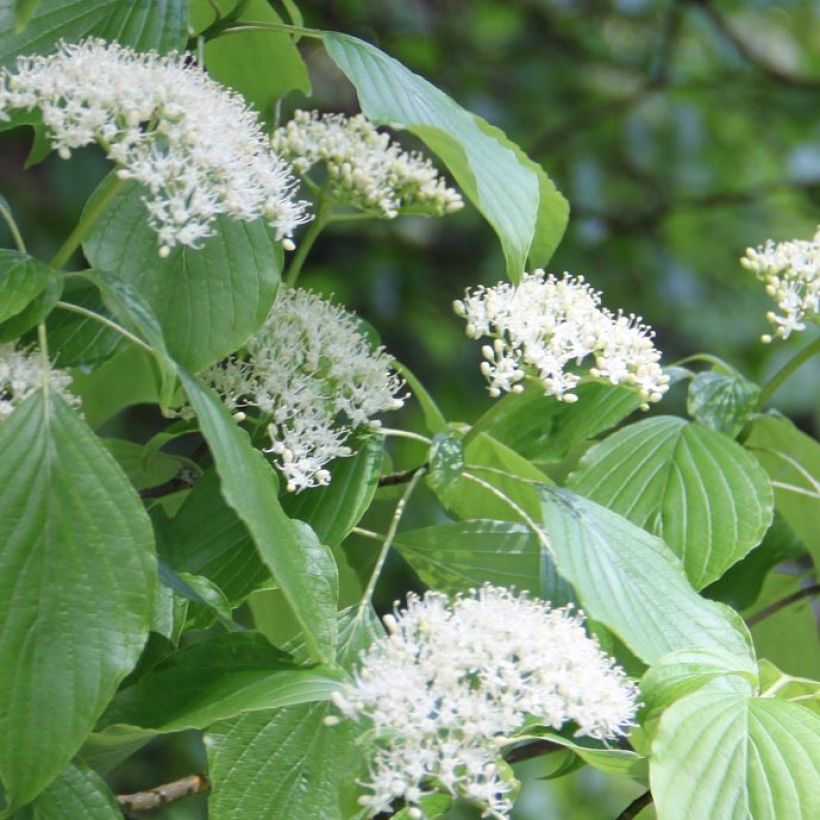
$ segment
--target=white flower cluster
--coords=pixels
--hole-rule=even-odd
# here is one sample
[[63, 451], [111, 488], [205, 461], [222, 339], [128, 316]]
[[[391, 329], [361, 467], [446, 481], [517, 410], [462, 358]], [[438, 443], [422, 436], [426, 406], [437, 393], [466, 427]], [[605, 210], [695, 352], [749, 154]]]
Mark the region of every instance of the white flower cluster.
[[0, 422], [10, 415], [18, 405], [47, 382], [50, 389], [58, 393], [71, 405], [79, 407], [80, 399], [68, 391], [72, 378], [65, 371], [54, 368], [44, 368], [42, 357], [39, 351], [26, 351], [17, 348], [14, 343], [0, 344]]
[[636, 388], [644, 403], [659, 401], [668, 388], [669, 378], [659, 365], [660, 353], [653, 345], [654, 333], [634, 315], [614, 314], [601, 306], [600, 294], [586, 284], [583, 277], [566, 274], [560, 279], [539, 269], [524, 275], [519, 284], [502, 283], [490, 288], [480, 287], [454, 303], [455, 312], [467, 320], [467, 335], [473, 338], [494, 337], [493, 345], [483, 345], [482, 372], [489, 384], [490, 396], [497, 397], [503, 392], [523, 392], [522, 380], [533, 371], [543, 385], [546, 394], [567, 402], [577, 401], [577, 395], [571, 392], [581, 379], [579, 373], [564, 370], [571, 363], [578, 365], [589, 355], [594, 356], [594, 367], [588, 368], [591, 376]]
[[325, 162], [329, 184], [328, 194], [336, 199], [384, 218], [394, 219], [401, 211], [440, 216], [456, 211], [463, 207], [463, 201], [458, 192], [448, 187], [430, 161], [417, 152], [407, 153], [385, 133], [379, 132], [362, 114], [349, 118], [341, 114], [323, 114], [297, 110], [292, 120], [274, 132], [272, 142], [274, 150], [292, 162], [297, 173], [304, 176], [316, 163]]
[[[766, 317], [774, 328], [774, 336], [786, 339], [791, 333], [804, 330], [806, 317], [816, 322], [820, 306], [820, 225], [812, 241], [798, 240], [775, 243], [770, 240], [757, 249], [748, 248], [740, 263], [765, 283], [766, 291], [777, 303], [780, 313], [769, 311]], [[771, 343], [773, 336], [765, 333], [761, 338], [764, 343]]]
[[293, 200], [296, 182], [287, 163], [273, 153], [256, 117], [240, 96], [214, 82], [185, 55], [160, 56], [154, 52], [139, 53], [115, 43], [90, 38], [79, 44], [61, 43], [57, 51], [49, 56], [20, 56], [14, 73], [0, 72], [0, 119], [8, 120], [10, 109], [38, 109], [61, 158], [69, 158], [71, 150], [97, 141], [117, 165], [120, 178], [137, 180], [148, 190], [145, 200], [152, 228], [158, 233], [162, 256], [177, 244], [195, 247], [212, 233], [215, 216], [224, 214], [234, 220], [253, 221], [262, 216], [288, 244], [294, 228], [307, 220], [306, 203]]
[[578, 727], [575, 734], [604, 739], [622, 735], [635, 716], [637, 689], [583, 628], [583, 615], [568, 608], [551, 610], [548, 603], [513, 594], [508, 590], [487, 585], [451, 602], [440, 593], [427, 593], [423, 599], [410, 595], [406, 609], [384, 619], [389, 635], [364, 651], [353, 684], [332, 697], [344, 716], [367, 722], [374, 745], [367, 795], [359, 799], [372, 816], [389, 809], [394, 800], [403, 800], [417, 817], [423, 816], [418, 804], [424, 796], [440, 789], [482, 806], [485, 816], [504, 818], [509, 815], [511, 783], [504, 776], [499, 751], [528, 720], [558, 729], [571, 721]]
[[262, 327], [246, 344], [247, 360], [235, 358], [206, 370], [203, 376], [221, 395], [228, 406], [235, 408], [254, 406], [273, 418], [267, 430], [272, 444], [268, 450], [278, 457], [277, 463], [286, 478], [289, 492], [327, 484], [331, 475], [323, 466], [333, 459], [352, 455], [352, 450], [344, 444], [352, 431], [363, 426], [378, 430], [380, 423], [371, 416], [402, 407], [403, 399], [396, 396], [404, 383], [390, 368], [393, 360], [381, 347], [373, 350], [355, 315], [307, 291], [282, 286], [270, 314]]

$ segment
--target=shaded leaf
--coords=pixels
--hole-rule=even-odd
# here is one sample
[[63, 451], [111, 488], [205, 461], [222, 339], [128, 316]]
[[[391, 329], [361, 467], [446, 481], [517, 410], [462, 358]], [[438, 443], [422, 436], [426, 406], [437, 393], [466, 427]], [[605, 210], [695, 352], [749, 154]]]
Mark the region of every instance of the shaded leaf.
[[696, 375], [690, 383], [687, 396], [687, 412], [703, 425], [734, 438], [743, 428], [756, 407], [761, 388], [734, 371], [727, 372], [707, 371]]
[[0, 248], [0, 323], [23, 311], [43, 290], [48, 282], [54, 274], [46, 264], [21, 252]]
[[80, 760], [71, 763], [58, 777], [37, 799], [33, 805], [34, 820], [64, 820], [81, 817], [85, 820], [121, 820], [123, 814], [112, 793], [100, 776]]

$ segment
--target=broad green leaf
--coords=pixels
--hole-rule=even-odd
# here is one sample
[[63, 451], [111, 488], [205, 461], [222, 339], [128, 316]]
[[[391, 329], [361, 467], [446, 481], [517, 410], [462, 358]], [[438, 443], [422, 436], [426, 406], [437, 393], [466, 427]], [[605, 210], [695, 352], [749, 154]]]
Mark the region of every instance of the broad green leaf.
[[464, 469], [465, 457], [463, 443], [460, 437], [446, 433], [438, 433], [433, 439], [429, 455], [429, 466], [426, 480], [431, 489], [438, 494], [442, 493], [449, 487], [458, 481]]
[[270, 582], [270, 572], [260, 558], [247, 527], [221, 495], [218, 475], [211, 469], [201, 477], [175, 516], [171, 519], [161, 518], [157, 523], [159, 552], [175, 570], [207, 577], [220, 588], [234, 605], [238, 605], [254, 590]]
[[791, 421], [778, 415], [768, 415], [754, 418], [750, 432], [744, 443], [760, 463], [773, 483], [776, 508], [812, 556], [816, 567], [820, 567], [820, 528], [816, 525], [820, 518], [820, 445], [816, 440], [797, 429]]
[[101, 440], [103, 444], [115, 459], [136, 490], [140, 490], [161, 485], [173, 478], [179, 471], [184, 461], [180, 457], [161, 452], [147, 454], [143, 446], [126, 440], [110, 438]]
[[83, 820], [122, 820], [122, 812], [110, 790], [99, 775], [91, 769], [83, 762], [78, 760], [70, 763], [67, 767], [36, 800], [32, 807], [34, 820], [68, 820], [68, 818], [83, 818]]
[[641, 723], [645, 729], [647, 721], [655, 718], [673, 702], [700, 689], [716, 679], [731, 676], [747, 682], [746, 691], [753, 695], [758, 681], [757, 666], [753, 658], [747, 653], [739, 655], [711, 648], [687, 648], [670, 652], [648, 669], [641, 679], [640, 688], [643, 705], [641, 712]]
[[545, 545], [526, 525], [509, 521], [468, 520], [400, 532], [394, 545], [425, 584], [431, 588], [452, 594], [479, 587], [485, 583], [525, 590], [558, 606], [574, 600], [572, 589], [559, 575]]
[[15, 32], [19, 33], [25, 29], [38, 5], [43, 1], [41, 0], [14, 0], [15, 22]]
[[187, 18], [186, 0], [152, 0], [148, 2], [135, 2], [131, 0], [42, 0], [33, 11], [24, 30], [20, 32], [15, 29], [15, 0], [0, 0], [0, 65], [7, 66], [13, 63], [16, 57], [23, 54], [51, 52], [59, 40], [78, 41], [86, 37], [99, 37], [116, 40], [143, 51], [153, 49], [165, 52], [184, 48], [186, 40], [185, 26]]
[[288, 654], [274, 647], [259, 633], [248, 631], [222, 634], [196, 642], [168, 656], [149, 670], [136, 682], [118, 693], [99, 721], [98, 730], [111, 726], [137, 727], [154, 734], [205, 728], [214, 722], [248, 712], [327, 699], [330, 693], [338, 688], [340, 674], [324, 667], [302, 667], [295, 664]]
[[689, 584], [679, 560], [660, 539], [647, 533], [621, 516], [589, 500], [562, 489], [543, 487], [542, 492], [542, 520], [549, 548], [559, 572], [574, 588], [587, 614], [605, 624], [643, 661], [651, 665], [670, 651], [691, 647], [722, 649], [737, 655], [748, 654], [749, 649], [742, 623], [728, 607], [701, 598]]
[[44, 263], [21, 252], [0, 248], [0, 323], [23, 311], [35, 297], [41, 293], [53, 274], [50, 268]]
[[755, 409], [761, 389], [735, 371], [726, 372], [706, 371], [696, 375], [690, 383], [687, 396], [687, 413], [705, 426], [734, 438], [738, 435]]
[[0, 342], [14, 340], [33, 328], [47, 317], [61, 296], [64, 282], [62, 278], [52, 277], [26, 307], [0, 324]]
[[[216, 234], [203, 242], [199, 251], [177, 245], [165, 259], [159, 257], [156, 234], [150, 229], [140, 187], [130, 182], [116, 195], [84, 243], [85, 254], [94, 267], [112, 272], [130, 284], [144, 299], [156, 315], [162, 328], [168, 350], [174, 359], [192, 371], [197, 371], [236, 351], [264, 321], [274, 300], [282, 265], [282, 250], [273, 233], [262, 221], [246, 223], [219, 216], [216, 221]], [[92, 207], [99, 188], [86, 207]]]
[[464, 109], [430, 83], [372, 45], [347, 35], [325, 31], [323, 38], [328, 54], [355, 86], [363, 112], [376, 123], [407, 129], [423, 140], [444, 162], [461, 188], [498, 234], [505, 256], [508, 277], [516, 282], [526, 267], [528, 258], [533, 265], [544, 265], [559, 243], [568, 219], [568, 205], [541, 168], [530, 160], [500, 131]]
[[121, 681], [138, 661], [151, 621], [156, 573], [150, 524], [131, 484], [106, 449], [81, 419], [60, 397], [41, 390], [29, 397], [0, 426], [0, 705], [0, 777], [13, 807], [30, 801], [69, 763]]
[[102, 296], [105, 305], [120, 325], [149, 345], [158, 369], [160, 385], [160, 406], [166, 410], [172, 398], [176, 385], [176, 364], [170, 357], [166, 348], [163, 332], [151, 308], [139, 293], [132, 289], [130, 285], [113, 274], [103, 271], [94, 270], [84, 272], [84, 277], [95, 284]]
[[[211, 726], [206, 736], [210, 777], [212, 784], [209, 808], [210, 820], [244, 820], [248, 818], [320, 818], [324, 820], [348, 820], [359, 807], [355, 803], [355, 782], [364, 772], [361, 748], [357, 743], [359, 729], [347, 720], [331, 728], [322, 722], [327, 715], [339, 713], [328, 704], [318, 703], [249, 714]], [[347, 668], [354, 662], [358, 653], [383, 633], [371, 609], [360, 619], [353, 609], [340, 615], [337, 661]]]
[[[282, 32], [264, 31], [245, 31], [211, 39], [205, 44], [205, 64], [209, 74], [217, 81], [240, 92], [267, 120], [271, 120], [276, 101], [293, 89], [310, 96], [311, 88], [307, 68], [290, 35]], [[252, 0], [236, 22], [246, 21], [281, 23], [281, 18], [266, 0]]]
[[752, 606], [759, 597], [767, 576], [774, 567], [788, 560], [802, 558], [806, 553], [806, 548], [797, 538], [779, 514], [775, 513], [774, 519], [761, 544], [727, 571], [720, 579], [707, 587], [702, 592], [703, 596], [728, 604], [738, 611], [742, 611]]
[[247, 433], [234, 422], [230, 413], [212, 390], [200, 384], [185, 371], [180, 370], [180, 377], [191, 405], [197, 414], [202, 432], [210, 447], [221, 482], [222, 495], [247, 526], [253, 537], [262, 560], [267, 565], [303, 629], [306, 641], [314, 658], [322, 661], [331, 657], [336, 640], [337, 569], [330, 550], [320, 543], [309, 526], [286, 516], [278, 500], [277, 480], [272, 468], [261, 453], [253, 448]]
[[659, 416], [635, 423], [617, 432], [587, 451], [567, 485], [572, 490], [605, 506], [662, 539], [682, 560], [693, 586], [700, 588], [720, 577], [728, 568], [760, 543], [772, 520], [773, 513], [771, 488], [765, 474], [743, 448], [729, 438], [700, 425], [672, 416]]
[[384, 455], [384, 438], [376, 434], [363, 436], [348, 443], [356, 452], [350, 457], [337, 459], [328, 465], [332, 478], [329, 485], [306, 490], [297, 494], [285, 494], [282, 499], [283, 510], [291, 517], [304, 521], [312, 527], [321, 543], [334, 547], [341, 543], [358, 523], [369, 507], [377, 488]]
[[157, 380], [153, 357], [142, 349], [130, 345], [89, 373], [78, 370], [72, 371], [72, 391], [82, 398], [84, 415], [89, 425], [96, 428], [126, 407], [137, 404], [158, 402]]
[[820, 714], [820, 681], [808, 678], [792, 676], [785, 673], [767, 659], [762, 659], [759, 664], [760, 676], [760, 689], [763, 696], [775, 697], [792, 702]]
[[573, 446], [616, 425], [639, 407], [641, 401], [635, 391], [622, 387], [592, 382], [580, 384], [574, 392], [580, 397], [577, 403], [569, 404], [544, 395], [540, 389], [531, 387], [522, 394], [509, 394], [501, 399], [473, 425], [473, 430], [484, 430], [498, 440], [525, 456], [535, 464], [548, 464], [564, 458]]
[[229, 631], [242, 628], [233, 623], [232, 617], [234, 608], [221, 589], [209, 579], [205, 577], [188, 573], [178, 573], [180, 580], [193, 590], [200, 600], [188, 606], [185, 627], [188, 630], [207, 629], [216, 622], [220, 623]]
[[447, 432], [447, 421], [439, 408], [420, 380], [402, 363], [394, 361], [393, 367], [403, 378], [421, 407], [427, 431], [434, 435]]
[[[96, 320], [65, 309], [57, 309], [50, 314], [47, 325], [47, 337], [49, 350], [57, 367], [67, 367], [77, 365], [96, 365], [109, 358], [117, 351], [125, 348], [127, 344], [122, 335]], [[72, 276], [66, 283], [60, 300], [83, 308], [110, 319], [97, 287], [87, 280]]]
[[537, 518], [540, 511], [539, 491], [536, 485], [551, 483], [550, 479], [522, 456], [486, 433], [481, 433], [467, 444], [464, 450], [464, 474], [441, 489], [436, 490], [441, 502], [456, 515], [463, 519], [480, 518], [521, 521], [521, 516], [516, 507], [523, 509], [526, 514]]
[[663, 713], [652, 749], [650, 772], [651, 788], [658, 815], [665, 820], [690, 820], [694, 818], [719, 818], [727, 820], [779, 820], [818, 817], [820, 811], [820, 717], [807, 709], [775, 698], [750, 698], [730, 689], [708, 687], [677, 702]]

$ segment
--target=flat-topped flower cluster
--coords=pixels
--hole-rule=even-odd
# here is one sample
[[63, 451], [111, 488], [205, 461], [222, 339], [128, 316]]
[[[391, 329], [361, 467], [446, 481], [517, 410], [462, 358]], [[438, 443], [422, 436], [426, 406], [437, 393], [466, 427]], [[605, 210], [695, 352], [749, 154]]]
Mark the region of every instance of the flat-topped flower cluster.
[[306, 290], [281, 287], [273, 308], [262, 327], [246, 344], [247, 357], [234, 357], [205, 371], [201, 376], [219, 392], [229, 408], [255, 407], [271, 419], [267, 430], [278, 465], [286, 479], [289, 492], [329, 483], [331, 475], [324, 466], [334, 458], [350, 456], [353, 452], [345, 443], [353, 431], [360, 428], [378, 429], [381, 423], [372, 416], [402, 407], [403, 399], [397, 395], [404, 383], [391, 369], [393, 360], [382, 347], [373, 349], [355, 315]]
[[490, 395], [497, 398], [503, 392], [522, 392], [525, 377], [532, 374], [542, 382], [545, 394], [570, 403], [578, 398], [573, 391], [583, 375], [566, 368], [571, 364], [580, 365], [586, 357], [592, 356], [595, 364], [587, 370], [591, 376], [636, 388], [645, 405], [659, 401], [667, 390], [669, 379], [659, 364], [661, 353], [654, 347], [652, 329], [641, 323], [641, 318], [620, 311], [614, 314], [601, 306], [601, 295], [585, 282], [584, 277], [565, 274], [560, 279], [539, 269], [523, 276], [519, 284], [501, 283], [491, 288], [479, 287], [454, 303], [455, 312], [467, 320], [467, 333], [471, 338], [491, 337], [494, 343], [483, 346], [482, 372], [489, 384]]
[[[778, 243], [769, 240], [762, 246], [755, 249], [749, 248], [740, 263], [765, 283], [767, 293], [777, 302], [779, 312], [769, 311], [765, 316], [773, 326], [773, 335], [783, 339], [806, 328], [806, 319], [816, 321], [820, 310], [820, 225], [812, 240], [795, 240]], [[773, 340], [772, 334], [763, 334], [762, 339], [766, 344]]]
[[363, 653], [352, 685], [333, 696], [335, 703], [345, 716], [366, 723], [375, 749], [366, 786], [370, 793], [359, 799], [371, 816], [389, 810], [394, 801], [401, 800], [419, 817], [423, 816], [418, 806], [424, 796], [440, 789], [482, 806], [485, 816], [506, 818], [513, 806], [509, 794], [512, 787], [499, 756], [501, 748], [529, 721], [558, 730], [571, 721], [577, 728], [575, 734], [601, 739], [618, 737], [632, 723], [636, 710], [636, 690], [616, 664], [583, 629], [583, 615], [568, 608], [552, 610], [549, 604], [488, 585], [449, 601], [446, 596], [431, 591], [422, 598], [410, 595], [406, 609], [384, 618], [389, 634]]
[[49, 136], [61, 157], [68, 158], [72, 150], [96, 142], [119, 167], [119, 177], [139, 181], [146, 189], [145, 201], [152, 228], [157, 232], [163, 256], [177, 244], [197, 247], [213, 232], [213, 222], [220, 215], [247, 222], [263, 218], [274, 228], [278, 239], [288, 240], [297, 226], [308, 220], [305, 203], [293, 199], [296, 182], [287, 163], [273, 153], [256, 115], [239, 95], [217, 84], [186, 55], [161, 56], [154, 52], [138, 53], [127, 47], [90, 38], [78, 44], [62, 43], [52, 55], [19, 57], [14, 72], [0, 71], [0, 119], [8, 119], [13, 110], [39, 110]]
[[14, 343], [2, 343], [0, 347], [0, 423], [9, 416], [19, 404], [47, 383], [50, 389], [59, 394], [71, 405], [79, 406], [81, 400], [69, 391], [72, 380], [68, 373], [59, 369], [44, 366], [43, 357], [37, 349], [27, 350], [18, 348]]
[[297, 110], [291, 121], [274, 132], [272, 142], [274, 150], [289, 160], [300, 175], [306, 175], [316, 164], [325, 163], [329, 185], [326, 194], [343, 203], [384, 218], [394, 218], [402, 212], [439, 216], [456, 211], [463, 207], [462, 197], [446, 184], [430, 161], [417, 152], [407, 153], [385, 133], [379, 132], [367, 118], [361, 115], [348, 118], [341, 114], [322, 114]]

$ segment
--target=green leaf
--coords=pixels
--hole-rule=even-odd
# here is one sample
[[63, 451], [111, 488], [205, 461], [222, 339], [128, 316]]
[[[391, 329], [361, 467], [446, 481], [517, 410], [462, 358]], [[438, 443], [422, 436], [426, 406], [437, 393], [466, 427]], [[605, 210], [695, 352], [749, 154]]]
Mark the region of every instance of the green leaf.
[[175, 732], [187, 729], [202, 729], [217, 721], [249, 712], [327, 699], [339, 687], [339, 673], [323, 667], [304, 667], [296, 665], [288, 654], [274, 647], [259, 633], [248, 631], [223, 634], [201, 640], [171, 654], [150, 669], [136, 682], [118, 693], [99, 721], [99, 729], [114, 726], [138, 727], [150, 734]]
[[465, 457], [462, 440], [457, 436], [445, 433], [438, 433], [433, 439], [429, 455], [429, 468], [426, 480], [431, 489], [438, 494], [442, 493], [450, 486], [458, 481], [464, 469]]
[[760, 388], [735, 371], [725, 372], [708, 371], [697, 374], [690, 383], [687, 396], [687, 413], [705, 426], [735, 438], [745, 425], [756, 407], [760, 392]]
[[763, 467], [773, 483], [775, 498], [775, 507], [811, 554], [816, 568], [820, 568], [820, 530], [816, 524], [820, 519], [820, 445], [816, 440], [797, 429], [789, 419], [775, 415], [758, 416], [752, 423], [750, 432], [744, 443]]
[[228, 506], [221, 494], [218, 475], [211, 469], [200, 478], [174, 518], [161, 518], [156, 523], [158, 534], [158, 548], [160, 553], [175, 570], [207, 577], [220, 588], [232, 604], [238, 605], [254, 590], [270, 582], [270, 572], [260, 558], [248, 529], [232, 508]]
[[253, 537], [260, 555], [281, 589], [304, 632], [306, 641], [314, 658], [322, 661], [331, 657], [336, 640], [337, 569], [330, 550], [319, 542], [314, 532], [306, 524], [287, 518], [278, 500], [276, 477], [271, 466], [260, 452], [254, 449], [246, 432], [233, 421], [230, 413], [212, 390], [200, 384], [181, 369], [180, 378], [211, 450], [220, 479], [223, 497], [245, 523]]
[[121, 681], [135, 665], [146, 639], [153, 607], [156, 572], [150, 524], [136, 493], [110, 454], [82, 420], [60, 397], [40, 390], [24, 402], [0, 426], [0, 631], [0, 775], [12, 806], [22, 805], [36, 796], [69, 763]]
[[568, 205], [541, 168], [530, 160], [500, 131], [464, 109], [430, 83], [372, 45], [348, 35], [325, 32], [323, 38], [328, 54], [355, 86], [363, 112], [373, 121], [396, 128], [406, 128], [424, 141], [444, 162], [461, 188], [498, 234], [505, 255], [508, 277], [516, 282], [526, 267], [528, 256], [533, 265], [544, 265], [559, 243], [568, 219]]
[[143, 446], [126, 440], [110, 438], [101, 440], [103, 444], [115, 459], [136, 490], [140, 490], [161, 485], [173, 478], [179, 471], [185, 461], [179, 457], [161, 452], [155, 452], [147, 454]]
[[613, 434], [585, 454], [567, 486], [576, 492], [605, 506], [662, 539], [683, 561], [689, 579], [697, 589], [720, 577], [727, 569], [760, 543], [772, 520], [773, 512], [771, 488], [765, 474], [743, 448], [729, 438], [702, 426], [672, 416], [658, 416], [631, 425]]
[[396, 539], [395, 546], [425, 584], [431, 588], [452, 594], [478, 587], [485, 583], [525, 590], [558, 606], [575, 600], [572, 589], [558, 574], [554, 564], [542, 541], [524, 524], [507, 521], [483, 520], [469, 520], [404, 531]]
[[539, 492], [536, 484], [551, 484], [550, 479], [522, 456], [484, 432], [467, 443], [464, 451], [465, 473], [481, 480], [482, 484], [463, 475], [442, 488], [436, 490], [442, 503], [457, 516], [464, 519], [479, 518], [520, 521], [521, 516], [512, 505], [516, 505], [535, 518], [540, 514]]
[[749, 653], [745, 630], [739, 618], [728, 608], [699, 597], [687, 580], [680, 561], [660, 539], [647, 533], [619, 515], [589, 500], [562, 489], [543, 487], [542, 492], [543, 524], [552, 556], [561, 575], [572, 584], [587, 614], [614, 631], [635, 654], [648, 664], [654, 663], [670, 651], [689, 647], [714, 648], [741, 655]]
[[[359, 807], [355, 803], [355, 781], [365, 770], [357, 727], [347, 720], [331, 728], [323, 723], [325, 716], [339, 713], [329, 705], [322, 703], [253, 713], [212, 726], [206, 736], [210, 779], [213, 784], [208, 808], [210, 820], [244, 820], [248, 818], [320, 818], [324, 820], [348, 820]], [[376, 637], [383, 634], [371, 609], [359, 618], [355, 609], [340, 614], [337, 662], [349, 668], [359, 653]]]
[[[126, 347], [125, 339], [115, 331], [96, 320], [65, 309], [57, 309], [50, 315], [47, 325], [47, 337], [49, 350], [53, 355], [55, 364], [60, 367], [79, 365], [95, 365], [109, 358], [117, 351]], [[109, 318], [98, 289], [89, 281], [73, 276], [66, 281], [61, 300]]]
[[297, 494], [286, 494], [282, 499], [282, 507], [289, 517], [304, 521], [312, 527], [321, 543], [333, 548], [341, 543], [358, 523], [371, 504], [376, 491], [384, 456], [384, 438], [378, 434], [362, 436], [347, 443], [356, 451], [352, 457], [336, 459], [328, 465], [332, 478], [329, 485], [306, 490]]
[[221, 624], [228, 630], [241, 629], [232, 620], [233, 606], [219, 587], [206, 577], [187, 573], [179, 573], [180, 580], [190, 589], [194, 591], [199, 600], [188, 606], [185, 630], [207, 629], [216, 622]]
[[583, 762], [604, 773], [621, 777], [631, 777], [645, 782], [648, 776], [648, 762], [645, 757], [630, 749], [608, 748], [601, 743], [588, 738], [570, 739], [550, 730], [537, 730], [537, 733], [530, 735], [528, 730], [528, 734], [517, 739], [529, 739], [546, 740], [572, 750]]
[[820, 717], [809, 710], [774, 698], [750, 698], [730, 689], [709, 687], [678, 701], [663, 714], [652, 750], [650, 773], [652, 792], [659, 816], [667, 820], [702, 818], [773, 820], [817, 817], [820, 813]]
[[[275, 103], [289, 91], [296, 90], [310, 96], [311, 88], [307, 68], [291, 36], [283, 32], [263, 31], [245, 31], [209, 40], [205, 46], [205, 64], [210, 75], [217, 81], [240, 92], [268, 121], [272, 118]], [[282, 19], [266, 0], [251, 0], [237, 22], [248, 21], [281, 23]]]
[[54, 274], [46, 264], [21, 252], [0, 248], [0, 323], [24, 310], [43, 290]]
[[[194, 372], [202, 369], [238, 349], [264, 321], [274, 300], [282, 266], [282, 250], [273, 233], [261, 220], [251, 223], [238, 222], [220, 215], [215, 222], [216, 234], [203, 242], [199, 251], [177, 245], [165, 259], [159, 257], [156, 234], [150, 229], [140, 187], [130, 182], [114, 198], [84, 243], [85, 254], [94, 267], [115, 273], [142, 296], [159, 320], [168, 350], [174, 359]], [[92, 207], [98, 189], [85, 207]]]
[[33, 328], [43, 320], [53, 309], [56, 303], [60, 298], [63, 287], [63, 278], [51, 277], [47, 282], [45, 286], [22, 311], [4, 321], [0, 326], [0, 342], [14, 340]]
[[79, 369], [72, 372], [72, 391], [82, 398], [84, 415], [90, 426], [97, 427], [124, 408], [134, 404], [155, 403], [159, 400], [154, 359], [148, 352], [134, 346], [128, 346], [103, 363], [90, 373], [86, 373]]
[[14, 0], [15, 22], [15, 32], [19, 34], [25, 29], [38, 5], [43, 1], [41, 0]]
[[122, 812], [113, 795], [100, 776], [81, 761], [77, 760], [69, 765], [59, 776], [37, 799], [33, 805], [34, 820], [67, 820], [67, 818], [82, 818], [86, 820], [122, 820]]
[[59, 40], [75, 42], [87, 37], [101, 37], [105, 39], [117, 39], [124, 44], [144, 51], [154, 49], [164, 52], [183, 49], [186, 41], [185, 27], [187, 18], [186, 0], [158, 0], [136, 3], [131, 0], [42, 0], [33, 11], [23, 32], [15, 29], [15, 0], [0, 0], [0, 65], [10, 66], [18, 55], [34, 53], [50, 53]]
[[99, 271], [87, 271], [82, 275], [99, 289], [106, 307], [121, 325], [149, 345], [159, 373], [160, 389], [160, 406], [165, 411], [172, 400], [176, 385], [176, 364], [170, 357], [166, 347], [162, 329], [156, 317], [141, 295], [133, 290], [130, 285], [109, 272]]
[[700, 689], [718, 678], [733, 677], [746, 682], [744, 689], [750, 694], [754, 694], [758, 681], [757, 666], [753, 658], [747, 653], [739, 655], [711, 648], [687, 648], [670, 652], [648, 669], [641, 679], [640, 688], [643, 705], [641, 712], [641, 725], [645, 728], [648, 721], [656, 718], [664, 709], [677, 700]]
[[563, 459], [573, 446], [613, 427], [640, 406], [641, 401], [635, 391], [622, 387], [591, 382], [580, 384], [574, 392], [580, 397], [577, 403], [569, 404], [544, 395], [541, 389], [529, 387], [523, 394], [509, 394], [501, 399], [473, 425], [472, 431], [486, 431], [498, 440], [525, 456], [535, 464], [549, 464]]

